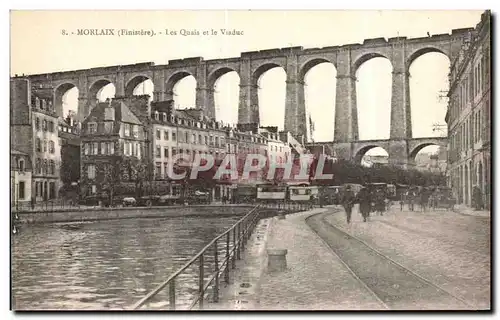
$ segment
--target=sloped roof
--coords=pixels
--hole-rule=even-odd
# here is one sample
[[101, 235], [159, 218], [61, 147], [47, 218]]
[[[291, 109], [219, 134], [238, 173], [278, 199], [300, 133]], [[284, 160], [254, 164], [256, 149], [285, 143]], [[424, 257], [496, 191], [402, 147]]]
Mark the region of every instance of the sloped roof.
[[[113, 107], [115, 111], [115, 121], [118, 121], [132, 124], [136, 124], [141, 125], [142, 123], [126, 104], [122, 101], [112, 101], [111, 103], [111, 107]], [[92, 110], [88, 117], [83, 121], [86, 123], [92, 120], [97, 122], [104, 121], [105, 117], [105, 109], [110, 106], [110, 103], [104, 102], [106, 103], [98, 103], [96, 107], [92, 109]]]
[[23, 155], [28, 156], [28, 154], [14, 149], [11, 149], [10, 152], [12, 155]]

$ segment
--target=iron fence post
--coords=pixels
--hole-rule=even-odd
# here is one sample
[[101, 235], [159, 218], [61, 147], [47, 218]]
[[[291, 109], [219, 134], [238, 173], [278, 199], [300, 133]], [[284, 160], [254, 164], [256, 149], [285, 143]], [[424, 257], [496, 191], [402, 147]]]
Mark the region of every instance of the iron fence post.
[[240, 234], [241, 230], [240, 225], [241, 227], [241, 223], [238, 223], [237, 228], [238, 229], [237, 234], [238, 234], [237, 243], [236, 247], [237, 259], [240, 260], [240, 250], [241, 242], [241, 238]]
[[233, 230], [233, 246], [232, 263], [232, 268], [233, 270], [236, 266], [236, 233], [236, 227], [234, 227]]
[[229, 248], [230, 236], [230, 232], [227, 233], [226, 242], [226, 258], [225, 273], [225, 277], [224, 279], [227, 284], [229, 283], [229, 262], [230, 264], [229, 257]]
[[243, 229], [241, 233], [241, 247], [243, 251], [245, 250], [246, 240], [246, 231], [247, 221], [244, 220], [242, 223], [242, 229]]
[[199, 261], [199, 301], [198, 301], [200, 310], [201, 309], [203, 309], [204, 297], [204, 289], [203, 291], [204, 283], [204, 257], [203, 252], [200, 256]]
[[213, 295], [213, 300], [214, 302], [218, 302], [219, 284], [219, 273], [218, 256], [218, 252], [217, 239], [214, 243], [214, 255], [215, 275], [215, 279]]
[[176, 300], [175, 293], [175, 278], [170, 282], [169, 289], [169, 306], [170, 310], [175, 310], [175, 298]]

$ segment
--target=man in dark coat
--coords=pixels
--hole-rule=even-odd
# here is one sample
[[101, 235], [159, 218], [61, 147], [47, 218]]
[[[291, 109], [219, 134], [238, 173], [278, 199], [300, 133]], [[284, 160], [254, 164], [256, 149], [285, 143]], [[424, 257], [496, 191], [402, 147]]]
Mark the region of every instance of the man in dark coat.
[[351, 219], [352, 209], [354, 205], [355, 199], [355, 195], [350, 186], [347, 186], [343, 192], [341, 202], [346, 212], [347, 222], [349, 224]]
[[358, 193], [357, 195], [357, 199], [359, 203], [359, 210], [363, 217], [363, 221], [366, 222], [367, 218], [369, 215], [371, 207], [371, 198], [370, 193], [367, 188], [363, 187]]

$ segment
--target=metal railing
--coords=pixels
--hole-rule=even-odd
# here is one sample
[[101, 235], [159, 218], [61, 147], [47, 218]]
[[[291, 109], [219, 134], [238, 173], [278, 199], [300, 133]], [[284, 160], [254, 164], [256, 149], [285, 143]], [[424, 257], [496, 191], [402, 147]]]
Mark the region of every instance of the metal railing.
[[[220, 280], [222, 276], [225, 283], [229, 284], [230, 269], [236, 268], [236, 260], [241, 260], [241, 253], [244, 249], [251, 234], [260, 218], [258, 208], [259, 210], [259, 204], [248, 213], [229, 229], [214, 239], [207, 245], [189, 261], [162, 283], [131, 307], [132, 310], [136, 310], [149, 303], [168, 286], [168, 293], [169, 301], [168, 305], [170, 310], [176, 310], [176, 289], [177, 279], [181, 274], [185, 274], [191, 266], [198, 263], [198, 283], [197, 294], [194, 300], [189, 304], [188, 310], [193, 309], [197, 304], [200, 310], [204, 308], [205, 296], [211, 286], [213, 297], [213, 302], [218, 302], [219, 296]], [[205, 268], [213, 269], [208, 276], [208, 280], [205, 280]], [[219, 263], [221, 252], [222, 251], [223, 260]], [[213, 260], [213, 266], [205, 261]], [[219, 244], [223, 244], [223, 248], [220, 250]]]

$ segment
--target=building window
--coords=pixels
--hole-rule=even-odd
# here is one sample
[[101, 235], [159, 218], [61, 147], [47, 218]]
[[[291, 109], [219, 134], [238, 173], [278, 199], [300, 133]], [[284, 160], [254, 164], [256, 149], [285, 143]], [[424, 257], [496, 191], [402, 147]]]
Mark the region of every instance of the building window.
[[55, 153], [55, 143], [53, 141], [49, 141], [49, 151], [51, 154]]
[[137, 143], [137, 158], [141, 158], [141, 147], [140, 143]]
[[25, 166], [24, 159], [20, 159], [18, 163], [18, 169], [20, 172], [24, 172], [25, 168]]
[[197, 135], [196, 134], [192, 134], [192, 143], [195, 144], [196, 144], [196, 139]]
[[158, 180], [159, 179], [161, 178], [161, 162], [157, 162], [155, 165], [155, 176]]
[[96, 169], [95, 165], [91, 164], [87, 166], [87, 175], [89, 179], [95, 179], [96, 173]]
[[25, 197], [25, 182], [23, 181], [19, 181], [18, 188], [18, 199], [24, 199]]
[[55, 164], [54, 160], [50, 160], [49, 167], [49, 171], [51, 175], [54, 175], [55, 173]]
[[107, 122], [104, 122], [104, 127], [105, 133], [109, 133], [108, 134], [112, 133], [113, 129], [113, 122], [109, 121], [105, 121]]
[[89, 145], [90, 144], [86, 143], [84, 145], [84, 155], [89, 155]]
[[97, 123], [93, 122], [89, 122], [87, 125], [87, 130], [88, 128], [87, 132], [90, 134], [92, 134], [96, 133], [97, 129]]
[[208, 145], [208, 136], [204, 136], [204, 141], [205, 143], [203, 144]]
[[55, 186], [55, 182], [50, 182], [49, 185], [49, 199], [54, 199], [56, 197]]
[[176, 148], [172, 148], [172, 157], [174, 157], [177, 153], [177, 149]]
[[218, 146], [219, 146], [219, 137], [215, 137], [215, 145]]
[[91, 145], [93, 145], [92, 150], [92, 154], [94, 155], [98, 155], [98, 150], [99, 146], [98, 142], [95, 142]]
[[185, 142], [188, 143], [189, 143], [189, 134], [186, 130], [185, 135]]
[[172, 141], [176, 141], [176, 132], [172, 132]]
[[169, 154], [167, 153], [169, 153], [169, 149], [168, 147], [164, 147], [164, 158], [169, 158]]
[[106, 155], [108, 153], [107, 150], [107, 143], [103, 142], [101, 142], [101, 153], [102, 155]]
[[156, 158], [161, 158], [161, 148], [160, 146], [156, 146], [156, 155], [155, 153]]
[[161, 139], [161, 131], [158, 129], [156, 129], [156, 139], [159, 140]]
[[36, 130], [40, 130], [40, 119], [37, 117], [36, 116], [35, 122], [35, 126]]
[[54, 123], [51, 121], [49, 121], [48, 124], [48, 131], [50, 132], [54, 132]]
[[132, 127], [133, 137], [138, 138], [139, 136], [139, 126], [137, 125], [131, 125]]
[[110, 155], [113, 155], [114, 153], [114, 142], [108, 142], [108, 151]]
[[43, 145], [43, 152], [46, 152], [47, 150], [47, 140], [44, 140]]
[[169, 135], [167, 130], [164, 130], [164, 140], [169, 140]]
[[126, 137], [130, 136], [130, 124], [126, 123], [124, 125], [124, 134]]
[[36, 150], [37, 152], [41, 152], [42, 150], [41, 146], [41, 142], [40, 138], [36, 138]]
[[48, 174], [48, 162], [46, 158], [43, 162], [43, 174]]
[[39, 174], [41, 173], [41, 159], [37, 158], [36, 161], [35, 170], [36, 168], [36, 173]]
[[124, 154], [125, 156], [129, 156], [130, 154], [130, 145], [128, 141], [125, 141], [124, 144]]

